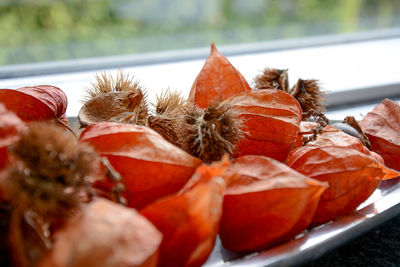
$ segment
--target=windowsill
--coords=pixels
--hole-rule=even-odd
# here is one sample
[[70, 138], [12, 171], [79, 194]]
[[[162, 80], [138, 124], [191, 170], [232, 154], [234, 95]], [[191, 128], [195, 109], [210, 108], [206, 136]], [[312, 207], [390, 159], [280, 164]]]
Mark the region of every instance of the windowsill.
[[[355, 103], [362, 101], [370, 101], [377, 102], [386, 97], [400, 99], [400, 76], [398, 72], [400, 68], [400, 37], [378, 40], [372, 40], [285, 50], [227, 56], [230, 61], [244, 76], [251, 85], [254, 78], [266, 67], [289, 69], [289, 78], [292, 85], [300, 77], [304, 79], [318, 79], [327, 93], [327, 97], [330, 109], [344, 105], [356, 105]], [[206, 56], [204, 58], [177, 62], [152, 64], [130, 67], [123, 67], [124, 72], [133, 75], [148, 92], [149, 100], [154, 102], [156, 94], [168, 88], [180, 90], [183, 96], [187, 96], [194, 80], [204, 64]], [[102, 71], [98, 71], [85, 71], [70, 73], [46, 75], [0, 79], [0, 88], [16, 88], [26, 86], [42, 84], [49, 84], [57, 86], [64, 90], [67, 95], [69, 103], [66, 116], [77, 116], [86, 89], [94, 79], [94, 74]], [[327, 113], [331, 119], [343, 119], [342, 114], [337, 112]], [[356, 114], [348, 114], [360, 118], [360, 114], [353, 108], [348, 110]], [[104, 70], [115, 72], [115, 68], [111, 70]]]

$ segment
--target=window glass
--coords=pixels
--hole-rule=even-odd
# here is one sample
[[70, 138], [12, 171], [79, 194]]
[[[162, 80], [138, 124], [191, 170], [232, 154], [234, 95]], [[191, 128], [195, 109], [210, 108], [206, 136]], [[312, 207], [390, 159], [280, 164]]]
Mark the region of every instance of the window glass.
[[345, 33], [399, 27], [400, 21], [400, 1], [395, 0], [231, 0], [64, 0], [0, 0], [0, 65], [94, 57], [138, 53], [208, 46], [213, 40], [219, 45], [243, 43], [340, 33]]

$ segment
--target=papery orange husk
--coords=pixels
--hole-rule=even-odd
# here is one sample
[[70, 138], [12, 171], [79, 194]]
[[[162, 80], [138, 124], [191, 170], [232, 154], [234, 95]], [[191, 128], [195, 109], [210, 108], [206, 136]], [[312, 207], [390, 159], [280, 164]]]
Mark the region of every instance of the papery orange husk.
[[165, 198], [154, 203], [141, 210], [141, 214], [151, 221], [163, 234], [163, 240], [160, 249], [160, 261], [159, 266], [169, 266], [173, 267], [186, 266], [201, 266], [207, 259], [213, 248], [218, 231], [220, 219], [222, 211], [222, 205], [225, 183], [223, 179], [219, 177], [215, 177], [207, 182], [201, 182], [192, 188], [172, 197]]
[[327, 222], [339, 216], [345, 215], [354, 210], [372, 194], [379, 184], [381, 179], [387, 179], [397, 177], [399, 173], [386, 167], [374, 158], [354, 149], [346, 147], [330, 146], [304, 146], [291, 151], [285, 163], [290, 167], [305, 175], [320, 181], [325, 181], [329, 183], [329, 187], [322, 195], [313, 221], [317, 223], [322, 223]]
[[213, 102], [219, 102], [224, 100], [235, 94], [246, 91], [251, 89], [247, 82], [239, 71], [221, 54], [219, 52], [213, 43], [211, 46], [211, 52], [204, 65], [193, 84], [189, 96], [189, 102], [193, 103], [202, 108], [206, 108]]
[[235, 157], [246, 155], [262, 155], [270, 157], [280, 161], [284, 161], [290, 151], [295, 145], [302, 116], [302, 111], [299, 103], [294, 97], [280, 90], [270, 89], [256, 91], [248, 91], [234, 96], [227, 100], [234, 102], [234, 108], [239, 109], [240, 114], [239, 118], [243, 120], [245, 126], [244, 131], [248, 133], [243, 140], [238, 144], [238, 148]]
[[66, 115], [67, 102], [67, 98], [64, 92], [60, 88], [49, 85], [38, 85], [40, 86], [28, 87], [24, 87], [16, 89], [0, 89], [0, 100], [6, 107], [8, 109], [16, 113], [21, 119], [25, 121], [58, 119], [66, 124], [68, 123]]
[[300, 233], [309, 226], [316, 210], [319, 198], [326, 188], [327, 184], [307, 177], [277, 161], [263, 156], [254, 156], [250, 155], [235, 159], [227, 169], [224, 175], [227, 185], [223, 206], [223, 213], [220, 228], [220, 237], [224, 247], [233, 251], [245, 251], [258, 250], [289, 239]]
[[194, 188], [197, 185], [202, 183], [206, 183], [217, 177], [218, 177], [222, 176], [226, 169], [230, 164], [229, 157], [226, 153], [225, 156], [219, 161], [215, 161], [211, 164], [210, 165], [204, 164], [200, 165], [190, 179], [184, 186], [180, 191], [179, 193], [183, 193]]
[[[323, 134], [318, 134], [316, 140], [308, 142], [306, 146], [331, 146], [346, 147], [350, 148], [355, 149], [365, 154], [373, 157], [378, 163], [384, 164], [382, 157], [378, 154], [370, 150], [362, 144], [362, 141], [358, 138], [350, 135], [332, 126], [328, 125], [323, 129]], [[317, 126], [317, 124], [313, 122], [307, 122], [303, 121], [300, 125], [300, 132], [310, 132], [313, 128]], [[299, 135], [300, 139], [304, 136], [307, 134], [304, 134]], [[301, 143], [300, 147], [302, 145], [302, 141]]]
[[382, 156], [386, 165], [391, 168], [398, 170], [400, 170], [400, 104], [389, 99], [385, 99], [363, 118], [359, 123], [360, 126], [364, 133], [368, 138], [371, 144], [372, 150]]
[[0, 170], [6, 164], [7, 160], [7, 147], [13, 143], [18, 139], [18, 133], [25, 128], [25, 124], [21, 120], [16, 114], [6, 109], [6, 107], [0, 102]]
[[[82, 133], [80, 137], [80, 141], [89, 143], [93, 148], [103, 156], [106, 156], [116, 171], [120, 173], [123, 178], [123, 182], [126, 187], [126, 193], [125, 197], [128, 201], [128, 206], [140, 209], [159, 198], [179, 191], [192, 175], [197, 167], [201, 164], [200, 160], [190, 155], [179, 148], [173, 145], [157, 133], [147, 127], [134, 125], [108, 122], [89, 125]], [[111, 183], [105, 180], [94, 185], [110, 191], [112, 187]]]
[[84, 266], [136, 266], [157, 266], [158, 258], [158, 250], [162, 237], [161, 233], [145, 218], [133, 209], [127, 208], [104, 199], [99, 198], [93, 201], [72, 217], [54, 235], [54, 242], [53, 246], [37, 265], [41, 267]]
[[[0, 102], [0, 171], [7, 164], [8, 158], [8, 151], [7, 147], [12, 144], [18, 140], [18, 133], [25, 128], [24, 122], [16, 115], [12, 112], [7, 110], [4, 105]], [[2, 189], [0, 186], [0, 202], [4, 201], [3, 196]]]

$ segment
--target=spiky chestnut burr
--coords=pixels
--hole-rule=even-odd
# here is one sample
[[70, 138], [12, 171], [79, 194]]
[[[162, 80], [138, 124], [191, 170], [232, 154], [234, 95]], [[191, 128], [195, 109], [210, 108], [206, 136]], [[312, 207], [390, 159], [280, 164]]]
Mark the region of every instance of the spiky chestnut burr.
[[179, 128], [177, 131], [179, 139], [179, 145], [182, 149], [208, 163], [219, 160], [226, 154], [231, 154], [235, 151], [237, 143], [244, 137], [242, 121], [239, 118], [239, 111], [232, 108], [234, 104], [229, 101], [225, 101], [221, 103], [212, 103], [205, 111], [194, 105], [188, 104], [183, 107], [182, 113], [177, 124]]
[[62, 128], [44, 123], [37, 122], [28, 124], [28, 129], [21, 132], [19, 141], [10, 148], [10, 153], [13, 157], [12, 162], [4, 172], [0, 183], [8, 200], [9, 199], [14, 207], [22, 213], [33, 212], [39, 217], [49, 223], [62, 220], [71, 214], [75, 208], [91, 194], [89, 183], [97, 177], [100, 165], [100, 160], [96, 153], [88, 146], [84, 144], [78, 144], [73, 136], [65, 132]]
[[255, 83], [255, 87], [257, 90], [268, 89], [278, 89], [283, 91], [288, 92], [289, 88], [288, 81], [288, 73], [287, 69], [283, 70], [270, 68], [266, 68], [263, 72], [262, 74], [256, 76], [254, 81]]
[[304, 114], [305, 114], [312, 110], [322, 113], [325, 112], [326, 103], [324, 101], [324, 94], [321, 89], [318, 80], [307, 80], [299, 79], [297, 83], [293, 87], [289, 93], [294, 96], [299, 102], [302, 108]]
[[128, 75], [123, 74], [123, 72], [119, 71], [115, 80], [111, 75], [104, 74], [96, 75], [96, 83], [93, 83], [91, 87], [87, 89], [88, 95], [79, 113], [78, 117], [82, 128], [93, 123], [103, 121], [110, 121], [145, 125], [148, 117], [148, 109], [146, 99], [146, 95], [138, 82], [134, 82], [132, 78]]
[[322, 91], [318, 81], [313, 79], [307, 80], [299, 79], [295, 85], [291, 88], [289, 88], [288, 77], [288, 71], [276, 69], [266, 68], [263, 73], [255, 77], [255, 88], [259, 90], [266, 89], [278, 89], [290, 94], [297, 99], [301, 106], [304, 114], [306, 115], [302, 120], [307, 120], [308, 119], [307, 115], [311, 110], [315, 115], [315, 112], [324, 113], [326, 105], [324, 97], [324, 92]]
[[155, 114], [148, 117], [147, 126], [158, 132], [161, 135], [167, 140], [175, 145], [179, 146], [179, 142], [178, 137], [176, 130], [179, 127], [176, 125], [178, 121], [178, 117], [185, 103], [184, 99], [182, 97], [179, 92], [175, 91], [171, 91], [168, 89], [157, 96], [156, 104], [153, 104], [155, 110]]

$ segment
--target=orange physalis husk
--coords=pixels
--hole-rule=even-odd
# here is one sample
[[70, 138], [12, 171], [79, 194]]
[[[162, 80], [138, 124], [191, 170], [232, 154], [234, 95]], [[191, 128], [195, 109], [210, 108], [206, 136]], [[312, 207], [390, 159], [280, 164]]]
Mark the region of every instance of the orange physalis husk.
[[66, 115], [67, 102], [67, 98], [64, 92], [60, 88], [49, 85], [39, 85], [41, 86], [25, 87], [17, 89], [0, 89], [0, 100], [9, 110], [15, 112], [23, 121], [44, 120], [48, 120], [57, 119], [66, 124], [68, 123]]
[[295, 144], [299, 130], [299, 126], [302, 118], [302, 110], [297, 100], [290, 95], [282, 91], [273, 89], [256, 91], [247, 91], [232, 97], [226, 101], [232, 101], [240, 113], [239, 118], [244, 121], [244, 130], [248, 134], [239, 142], [237, 152], [234, 156], [253, 155], [262, 155], [270, 157], [280, 161], [284, 161], [290, 151]]
[[277, 161], [263, 156], [250, 156], [236, 158], [227, 169], [224, 175], [227, 185], [223, 206], [223, 213], [220, 228], [220, 237], [224, 247], [233, 251], [243, 251], [258, 250], [289, 239], [306, 229], [311, 222], [318, 204], [319, 198], [326, 188], [327, 184], [307, 177]]
[[[159, 198], [179, 191], [192, 175], [201, 161], [173, 145], [153, 130], [143, 126], [107, 122], [90, 125], [83, 131], [80, 137], [80, 141], [89, 143], [95, 150], [103, 156], [106, 156], [111, 164], [122, 177], [126, 188], [126, 193], [125, 197], [128, 201], [128, 206], [140, 209]], [[111, 191], [112, 186], [110, 182], [105, 180], [101, 182], [98, 182], [95, 186]]]
[[[8, 146], [14, 143], [18, 140], [18, 133], [25, 128], [24, 122], [16, 115], [12, 112], [7, 110], [4, 105], [0, 102], [0, 171], [7, 164], [8, 160]], [[4, 201], [3, 196], [2, 189], [0, 186], [0, 202]]]
[[321, 197], [319, 205], [313, 221], [317, 223], [323, 223], [332, 220], [339, 216], [345, 215], [355, 209], [370, 196], [377, 187], [381, 180], [397, 177], [399, 173], [386, 167], [374, 158], [354, 149], [346, 147], [330, 146], [305, 146], [296, 149], [291, 152], [287, 159], [286, 164], [290, 167], [305, 175], [320, 181], [325, 181], [329, 183], [329, 187]]
[[211, 52], [204, 65], [201, 71], [194, 82], [189, 95], [189, 102], [193, 103], [202, 108], [207, 108], [211, 103], [216, 101], [219, 102], [225, 100], [231, 96], [251, 89], [247, 82], [239, 71], [221, 54], [219, 52], [213, 43], [211, 46]]
[[184, 186], [180, 191], [180, 193], [182, 193], [192, 189], [196, 186], [201, 183], [206, 183], [215, 178], [215, 177], [219, 177], [223, 174], [226, 169], [230, 164], [229, 158], [228, 154], [225, 154], [222, 159], [223, 160], [218, 161], [214, 161], [211, 165], [203, 164], [197, 168], [195, 172], [190, 179]]
[[[308, 142], [306, 146], [334, 146], [352, 148], [357, 150], [367, 155], [371, 156], [379, 163], [384, 164], [382, 157], [376, 153], [371, 151], [363, 145], [362, 141], [358, 138], [350, 135], [332, 126], [328, 125], [324, 128], [322, 133], [317, 135], [317, 139], [313, 141]], [[300, 125], [300, 132], [310, 132], [313, 128], [317, 126], [317, 124], [313, 122], [306, 122], [302, 121]], [[303, 137], [305, 135], [299, 135], [299, 137]]]
[[400, 104], [386, 98], [362, 119], [359, 124], [364, 133], [368, 138], [371, 144], [372, 150], [380, 155], [384, 159], [385, 165], [396, 170], [400, 170]]
[[127, 208], [104, 199], [99, 198], [93, 201], [83, 208], [66, 222], [64, 226], [57, 231], [54, 236], [55, 241], [52, 247], [39, 263], [38, 266], [43, 267], [52, 266], [56, 267], [77, 266], [145, 266], [157, 266], [158, 258], [158, 250], [162, 237], [161, 233], [145, 218], [133, 209]]
[[[222, 204], [225, 186], [224, 180], [220, 177], [213, 176], [222, 172], [217, 170], [221, 165], [210, 167], [203, 165], [194, 174], [196, 182], [177, 195], [160, 200], [148, 206], [140, 212], [150, 221], [163, 233], [163, 239], [160, 249], [160, 262], [159, 266], [171, 266], [175, 267], [182, 266], [201, 266], [207, 259], [213, 248], [218, 231], [220, 219], [222, 211]], [[213, 168], [208, 171], [207, 168]], [[198, 177], [203, 175], [207, 177]]]
[[7, 155], [7, 147], [15, 142], [18, 138], [18, 132], [25, 128], [24, 122], [22, 122], [20, 118], [12, 112], [6, 109], [6, 107], [0, 102], [0, 170], [6, 164], [8, 156]]

